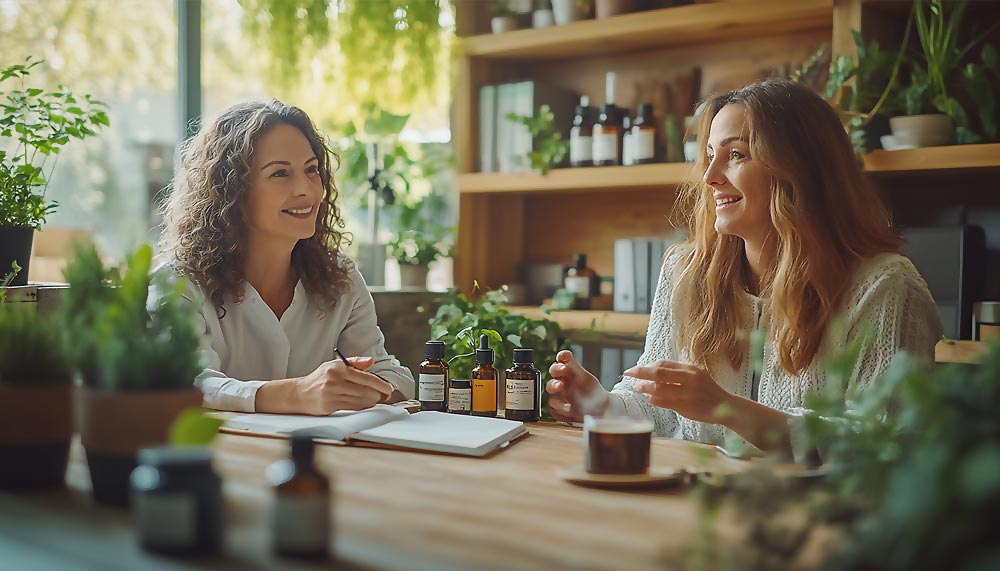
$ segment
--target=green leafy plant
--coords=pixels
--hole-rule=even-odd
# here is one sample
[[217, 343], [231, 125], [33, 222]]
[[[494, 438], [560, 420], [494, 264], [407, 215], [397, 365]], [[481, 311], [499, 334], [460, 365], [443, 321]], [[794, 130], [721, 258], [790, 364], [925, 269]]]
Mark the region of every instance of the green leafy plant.
[[106, 268], [93, 245], [78, 247], [66, 271], [66, 279], [70, 283], [61, 308], [71, 359], [85, 386], [106, 390], [153, 390], [190, 388], [201, 369], [198, 356], [201, 340], [196, 306], [182, 297], [186, 281], [175, 276], [168, 266], [151, 273], [152, 249], [144, 244], [131, 257], [123, 274], [117, 267]]
[[20, 265], [16, 261], [12, 261], [12, 269], [0, 278], [0, 304], [4, 303], [6, 298], [6, 289], [22, 269]]
[[562, 162], [568, 151], [568, 142], [564, 140], [554, 124], [555, 117], [548, 105], [540, 105], [536, 115], [532, 117], [523, 116], [511, 113], [507, 115], [507, 119], [526, 126], [534, 142], [532, 151], [527, 154], [532, 168], [544, 174]]
[[[444, 298], [435, 316], [429, 320], [431, 331], [431, 339], [443, 341], [446, 345], [446, 353], [452, 355], [449, 361], [453, 378], [469, 378], [475, 365], [475, 351], [480, 334], [485, 333], [492, 339], [497, 369], [504, 369], [511, 365], [514, 348], [534, 348], [534, 363], [542, 372], [543, 385], [550, 379], [548, 368], [559, 351], [569, 348], [559, 324], [547, 319], [531, 319], [506, 309], [508, 299], [505, 287], [498, 290], [486, 291], [476, 298], [452, 291]], [[543, 391], [543, 414], [548, 418], [548, 394]]]
[[914, 0], [913, 10], [921, 51], [910, 58], [910, 81], [902, 90], [901, 97], [907, 115], [934, 113], [945, 113], [955, 122], [958, 144], [981, 142], [982, 137], [974, 132], [967, 112], [955, 97], [958, 88], [964, 87], [983, 112], [983, 102], [990, 100], [982, 121], [988, 137], [996, 138], [996, 126], [993, 114], [992, 90], [983, 72], [987, 68], [997, 73], [995, 50], [991, 62], [986, 61], [992, 56], [988, 50], [984, 56], [983, 65], [974, 64], [962, 65], [967, 55], [983, 42], [996, 25], [964, 43], [961, 39], [962, 25], [969, 1], [949, 2], [942, 0]]
[[62, 338], [60, 324], [54, 315], [36, 312], [35, 304], [19, 303], [6, 304], [0, 298], [0, 383], [12, 385], [63, 384], [68, 384], [71, 378]]
[[[809, 488], [791, 485], [770, 470], [760, 470], [703, 491], [713, 514], [724, 500], [738, 510], [741, 520], [748, 523], [748, 541], [737, 548], [755, 553], [749, 560], [742, 553], [740, 569], [789, 568], [814, 533], [836, 533], [840, 540], [822, 556], [824, 568], [839, 570], [901, 569], [986, 569], [994, 567], [999, 557], [992, 532], [1000, 507], [1000, 389], [1000, 342], [993, 343], [978, 365], [941, 365], [934, 370], [902, 353], [883, 375], [864, 388], [852, 379], [860, 353], [875, 338], [870, 330], [827, 363], [830, 382], [824, 391], [808, 396], [806, 426], [810, 441], [823, 455], [825, 479]], [[799, 513], [795, 525], [774, 516], [779, 512]]]
[[108, 105], [87, 95], [76, 97], [63, 85], [54, 91], [25, 86], [25, 80], [43, 60], [35, 60], [30, 57], [23, 63], [0, 69], [0, 83], [17, 82], [16, 88], [0, 91], [0, 182], [0, 226], [25, 226], [40, 229], [46, 218], [58, 205], [45, 200], [45, 192], [60, 151], [72, 138], [81, 140], [97, 134], [95, 130], [110, 125], [106, 110]]
[[209, 445], [218, 434], [218, 430], [225, 422], [200, 408], [189, 408], [181, 412], [171, 425], [169, 435], [169, 441], [172, 446]]
[[438, 259], [449, 256], [449, 250], [441, 246], [439, 241], [433, 238], [429, 239], [417, 231], [404, 231], [399, 233], [388, 242], [389, 254], [401, 264], [416, 265], [427, 265]]

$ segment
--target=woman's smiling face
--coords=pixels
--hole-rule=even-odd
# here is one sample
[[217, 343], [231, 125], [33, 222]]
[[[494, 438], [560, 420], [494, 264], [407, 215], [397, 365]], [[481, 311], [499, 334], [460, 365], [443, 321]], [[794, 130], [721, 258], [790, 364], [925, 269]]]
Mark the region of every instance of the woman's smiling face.
[[715, 230], [720, 234], [733, 235], [751, 241], [762, 243], [773, 227], [770, 215], [771, 187], [771, 172], [750, 156], [749, 131], [746, 109], [742, 104], [729, 104], [722, 108], [713, 119], [707, 143], [708, 164], [702, 180], [710, 187], [716, 206]]

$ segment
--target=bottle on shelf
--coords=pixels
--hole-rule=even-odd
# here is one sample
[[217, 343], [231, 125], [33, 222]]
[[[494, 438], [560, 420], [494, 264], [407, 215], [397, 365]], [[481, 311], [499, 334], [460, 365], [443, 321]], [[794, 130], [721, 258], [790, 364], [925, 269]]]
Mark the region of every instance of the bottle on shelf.
[[649, 103], [644, 103], [638, 106], [636, 117], [629, 130], [629, 139], [630, 143], [629, 150], [630, 164], [643, 164], [655, 162], [656, 136], [656, 131], [653, 113], [653, 106]]
[[293, 433], [290, 439], [291, 457], [274, 463], [268, 469], [267, 474], [274, 491], [274, 503], [272, 516], [273, 546], [277, 554], [285, 556], [319, 558], [328, 557], [331, 526], [330, 513], [331, 481], [320, 472], [314, 462], [315, 444], [311, 436]]
[[622, 142], [622, 157], [621, 164], [624, 166], [630, 166], [634, 164], [631, 143], [631, 130], [632, 122], [631, 117], [627, 110], [621, 110], [623, 139]]
[[429, 341], [425, 343], [426, 351], [426, 357], [419, 367], [418, 390], [418, 399], [421, 404], [422, 410], [431, 411], [448, 412], [449, 367], [444, 360], [445, 346], [442, 341]]
[[499, 391], [498, 382], [499, 377], [498, 372], [494, 367], [495, 353], [489, 345], [489, 337], [485, 334], [480, 334], [479, 346], [476, 351], [476, 366], [472, 371], [472, 415], [477, 416], [496, 417], [498, 410]]
[[575, 167], [587, 167], [593, 165], [593, 144], [594, 110], [589, 104], [588, 96], [582, 96], [579, 104], [576, 108], [572, 127], [570, 131], [569, 142], [570, 147], [569, 154], [570, 166]]
[[471, 381], [468, 379], [451, 379], [449, 383], [449, 397], [448, 412], [455, 414], [469, 415], [471, 411]]
[[594, 166], [616, 166], [621, 164], [623, 133], [621, 111], [615, 104], [615, 72], [608, 72], [606, 78], [606, 100], [601, 109], [598, 119], [593, 128], [593, 145], [592, 158]]
[[586, 254], [578, 253], [573, 256], [573, 265], [567, 269], [564, 279], [564, 288], [575, 294], [573, 309], [577, 309], [581, 310], [590, 309], [590, 298], [593, 293], [593, 287], [596, 275], [595, 271], [587, 266], [587, 259]]
[[533, 364], [533, 350], [529, 348], [514, 349], [512, 366], [505, 371], [505, 418], [511, 420], [532, 422], [540, 420], [541, 405], [541, 373]]

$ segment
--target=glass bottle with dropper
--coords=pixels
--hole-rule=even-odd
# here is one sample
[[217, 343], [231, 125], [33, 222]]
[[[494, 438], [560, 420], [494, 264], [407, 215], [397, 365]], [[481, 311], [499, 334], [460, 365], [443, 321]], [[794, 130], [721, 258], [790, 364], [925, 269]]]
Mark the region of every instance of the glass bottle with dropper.
[[479, 341], [479, 346], [476, 352], [476, 366], [472, 371], [472, 415], [477, 416], [496, 417], [499, 392], [498, 381], [499, 377], [498, 372], [494, 367], [495, 352], [489, 347], [489, 336], [481, 333]]

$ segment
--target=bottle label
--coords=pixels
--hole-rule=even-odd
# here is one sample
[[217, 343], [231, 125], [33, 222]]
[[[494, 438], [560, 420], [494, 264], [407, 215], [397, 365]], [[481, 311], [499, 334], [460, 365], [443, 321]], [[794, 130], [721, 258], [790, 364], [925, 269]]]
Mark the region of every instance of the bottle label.
[[168, 549], [181, 549], [194, 546], [197, 542], [197, 502], [193, 494], [176, 492], [178, 493], [141, 493], [136, 495], [135, 511], [139, 536], [144, 544], [154, 547]]
[[471, 396], [472, 390], [463, 388], [450, 388], [449, 410], [465, 412], [471, 410]]
[[585, 276], [567, 276], [564, 281], [564, 287], [575, 294], [577, 298], [588, 298], [590, 291], [590, 278]]
[[329, 498], [324, 494], [317, 497], [286, 497], [279, 494], [276, 498], [273, 519], [275, 547], [285, 552], [314, 552], [325, 550], [330, 535]]
[[654, 136], [654, 131], [650, 129], [633, 129], [631, 136], [630, 143], [631, 157], [633, 161], [653, 159], [654, 155], [654, 147], [655, 143]]
[[607, 161], [618, 161], [618, 138], [616, 133], [608, 134], [595, 134], [593, 137], [593, 149], [592, 154], [594, 162]]
[[493, 379], [472, 379], [472, 411], [477, 412], [491, 412], [497, 410], [497, 380]]
[[525, 410], [530, 411], [535, 409], [535, 399], [536, 381], [533, 379], [524, 380], [520, 379], [508, 379], [506, 382], [506, 409], [511, 410]]
[[570, 137], [570, 162], [575, 163], [591, 161], [593, 157], [593, 142], [592, 137], [576, 135]]
[[419, 384], [418, 401], [442, 402], [445, 400], [445, 376], [438, 374], [419, 374]]

